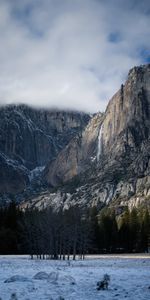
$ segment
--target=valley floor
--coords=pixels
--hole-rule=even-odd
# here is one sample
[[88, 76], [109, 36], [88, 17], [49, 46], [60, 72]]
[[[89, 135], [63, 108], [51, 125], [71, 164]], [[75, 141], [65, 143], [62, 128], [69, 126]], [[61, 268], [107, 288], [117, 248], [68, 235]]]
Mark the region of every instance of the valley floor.
[[[26, 256], [0, 256], [0, 299], [4, 300], [8, 300], [12, 299], [16, 300], [54, 300], [58, 299], [73, 300], [108, 300], [119, 299], [146, 300], [150, 299], [150, 256], [146, 255], [110, 255], [95, 256], [88, 257], [83, 261], [69, 261], [33, 260]], [[105, 291], [97, 291], [96, 286], [98, 281], [102, 279], [105, 273], [110, 274], [110, 282], [109, 289]], [[44, 279], [38, 280], [33, 278], [35, 274], [41, 272], [51, 273], [50, 279]], [[3, 282], [14, 275], [26, 276], [25, 281]], [[11, 298], [12, 293], [15, 293], [17, 297]]]

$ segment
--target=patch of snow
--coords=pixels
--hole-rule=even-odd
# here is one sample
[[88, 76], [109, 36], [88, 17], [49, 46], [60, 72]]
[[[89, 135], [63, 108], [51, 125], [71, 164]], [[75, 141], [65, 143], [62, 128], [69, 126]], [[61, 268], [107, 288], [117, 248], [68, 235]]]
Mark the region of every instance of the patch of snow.
[[29, 178], [30, 182], [34, 179], [39, 177], [43, 171], [45, 167], [46, 166], [39, 166], [35, 168], [36, 169], [31, 170], [29, 174]]
[[59, 278], [59, 282], [66, 283], [73, 285], [77, 283], [76, 282], [75, 278], [69, 275], [64, 275], [62, 276], [63, 275], [59, 276], [58, 280]]
[[96, 156], [92, 157], [90, 157], [90, 158], [93, 163], [96, 159]]

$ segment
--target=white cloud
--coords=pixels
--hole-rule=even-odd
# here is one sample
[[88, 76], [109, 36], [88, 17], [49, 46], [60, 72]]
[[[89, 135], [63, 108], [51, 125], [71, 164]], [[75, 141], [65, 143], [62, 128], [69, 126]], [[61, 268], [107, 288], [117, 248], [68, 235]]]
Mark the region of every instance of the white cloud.
[[149, 36], [150, 30], [149, 5], [148, 1], [142, 1], [105, 0], [21, 0], [0, 0], [0, 7], [0, 103], [22, 102], [38, 106], [57, 107], [61, 109], [74, 109], [88, 111], [92, 112], [104, 110], [109, 99], [125, 79], [129, 68], [144, 62], [144, 58], [141, 54], [143, 50], [149, 51]]

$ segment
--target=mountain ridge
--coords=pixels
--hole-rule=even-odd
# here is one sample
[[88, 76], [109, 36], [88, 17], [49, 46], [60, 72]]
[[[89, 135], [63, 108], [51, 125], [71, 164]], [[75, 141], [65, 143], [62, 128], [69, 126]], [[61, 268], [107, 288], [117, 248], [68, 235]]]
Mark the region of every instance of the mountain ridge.
[[[106, 205], [114, 205], [116, 209], [128, 206], [141, 205], [145, 205], [149, 207], [150, 193], [150, 99], [150, 64], [132, 68], [129, 72], [128, 77], [126, 81], [112, 98], [109, 102], [105, 112], [96, 114], [92, 117], [84, 115], [86, 120], [84, 122], [78, 121], [81, 125], [76, 131], [66, 142], [53, 158], [48, 160], [45, 169], [40, 173], [43, 186], [41, 190], [35, 189], [35, 191], [26, 189], [21, 198], [22, 202], [21, 207], [37, 207], [41, 209], [50, 205], [55, 209], [64, 209], [74, 205], [78, 205], [82, 208], [96, 206], [100, 209]], [[38, 175], [35, 181], [35, 187], [38, 180]]]
[[[48, 165], [44, 173], [44, 177], [49, 185], [59, 189], [56, 193], [47, 192], [45, 197], [50, 205], [58, 207], [58, 201], [62, 207], [66, 207], [77, 204], [84, 207], [95, 205], [99, 207], [115, 202], [122, 206], [128, 206], [129, 201], [137, 205], [139, 197], [144, 204], [144, 199], [149, 199], [150, 195], [150, 122], [150, 64], [139, 67], [135, 67], [129, 71], [129, 74], [126, 82], [112, 98], [109, 103], [104, 114], [94, 116], [90, 121], [75, 144], [72, 140], [69, 143], [58, 155], [54, 161]], [[91, 152], [86, 151], [93, 137], [94, 141]], [[101, 143], [101, 152], [97, 162], [98, 143]], [[70, 194], [70, 185], [73, 186], [73, 190]], [[98, 123], [94, 122], [98, 117]], [[89, 136], [85, 134], [89, 131]], [[150, 202], [146, 200], [148, 206]], [[38, 197], [40, 202], [40, 194]]]

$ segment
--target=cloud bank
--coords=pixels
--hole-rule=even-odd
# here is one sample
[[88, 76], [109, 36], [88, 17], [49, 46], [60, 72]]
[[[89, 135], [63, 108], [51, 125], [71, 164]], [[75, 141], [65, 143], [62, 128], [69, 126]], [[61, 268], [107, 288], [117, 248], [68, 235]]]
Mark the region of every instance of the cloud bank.
[[150, 61], [150, 46], [149, 42], [150, 30], [150, 4], [149, 0], [146, 1], [134, 0], [26, 0], [0, 0], [0, 104], [17, 103], [25, 103], [37, 106], [64, 109], [74, 109], [89, 112], [104, 111], [110, 97], [119, 89], [120, 85], [125, 79], [130, 68], [136, 65], [142, 64]]

